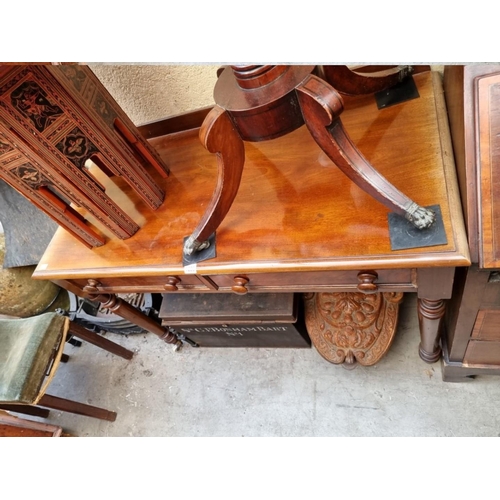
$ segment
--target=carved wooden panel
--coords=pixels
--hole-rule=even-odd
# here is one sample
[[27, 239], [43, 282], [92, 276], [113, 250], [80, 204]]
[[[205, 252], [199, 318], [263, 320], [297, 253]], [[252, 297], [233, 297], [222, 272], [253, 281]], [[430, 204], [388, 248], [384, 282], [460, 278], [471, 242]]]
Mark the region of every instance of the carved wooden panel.
[[343, 363], [347, 366], [353, 366], [357, 363], [366, 366], [373, 365], [378, 362], [390, 347], [396, 330], [399, 309], [399, 305], [403, 297], [403, 292], [366, 294], [362, 293], [319, 293], [307, 295], [305, 299], [305, 319], [308, 332], [315, 347], [324, 358], [332, 363], [339, 364]]
[[[50, 168], [39, 156], [25, 148], [23, 150], [15, 143], [12, 135], [0, 129], [0, 141], [3, 146], [4, 154], [0, 156], [0, 177], [79, 240], [90, 247], [102, 245], [104, 241], [103, 237], [86, 224], [85, 220], [68, 203], [73, 202], [78, 206], [88, 209], [100, 222], [109, 227], [111, 223], [105, 213], [98, 205], [91, 203], [79, 187], [69, 182], [63, 177], [53, 173]], [[113, 226], [115, 234], [119, 229]], [[63, 192], [65, 199], [61, 198]]]

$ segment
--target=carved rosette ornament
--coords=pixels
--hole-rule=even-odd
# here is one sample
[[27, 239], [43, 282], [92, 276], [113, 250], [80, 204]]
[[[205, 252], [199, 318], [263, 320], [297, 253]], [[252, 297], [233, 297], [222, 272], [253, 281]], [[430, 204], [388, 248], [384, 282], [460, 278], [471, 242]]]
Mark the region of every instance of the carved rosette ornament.
[[327, 361], [337, 364], [343, 364], [347, 368], [352, 368], [358, 363], [364, 366], [371, 366], [378, 362], [387, 351], [392, 343], [397, 325], [399, 306], [403, 297], [402, 292], [369, 294], [354, 292], [349, 293], [313, 293], [305, 295], [305, 318], [307, 329], [314, 346]]

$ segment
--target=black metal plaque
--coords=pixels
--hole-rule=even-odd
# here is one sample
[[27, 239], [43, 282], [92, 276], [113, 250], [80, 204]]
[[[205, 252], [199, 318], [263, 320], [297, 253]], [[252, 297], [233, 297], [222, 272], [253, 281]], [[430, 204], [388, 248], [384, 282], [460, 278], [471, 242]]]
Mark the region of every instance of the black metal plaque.
[[447, 244], [447, 239], [442, 218], [441, 210], [439, 205], [431, 205], [433, 206], [425, 207], [435, 212], [436, 220], [429, 228], [421, 229], [416, 228], [413, 224], [402, 216], [392, 212], [388, 214], [389, 229], [391, 246], [391, 250], [398, 250], [434, 246]]
[[[216, 257], [216, 243], [215, 232], [208, 238], [209, 244], [208, 248], [199, 251], [193, 252], [192, 256], [183, 254], [183, 267], [190, 265], [210, 259]], [[184, 245], [188, 237], [185, 237], [183, 243]]]
[[382, 109], [403, 102], [420, 97], [416, 85], [412, 76], [409, 76], [401, 82], [385, 90], [375, 93], [375, 99], [377, 103], [378, 109]]

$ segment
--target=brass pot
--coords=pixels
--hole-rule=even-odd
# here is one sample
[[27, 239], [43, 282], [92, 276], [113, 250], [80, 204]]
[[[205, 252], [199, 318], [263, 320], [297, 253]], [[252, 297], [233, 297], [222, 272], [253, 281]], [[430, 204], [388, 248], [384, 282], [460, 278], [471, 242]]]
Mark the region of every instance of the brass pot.
[[36, 266], [26, 266], [7, 269], [3, 269], [3, 265], [5, 253], [5, 238], [3, 233], [0, 234], [0, 314], [24, 318], [39, 314], [47, 310], [57, 299], [60, 289], [57, 285], [49, 281], [35, 280], [31, 278]]

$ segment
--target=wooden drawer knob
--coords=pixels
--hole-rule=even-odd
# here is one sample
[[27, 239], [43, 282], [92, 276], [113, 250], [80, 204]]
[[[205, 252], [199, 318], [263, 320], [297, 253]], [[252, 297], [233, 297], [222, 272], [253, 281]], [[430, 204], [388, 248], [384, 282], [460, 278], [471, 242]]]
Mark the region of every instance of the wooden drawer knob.
[[358, 282], [357, 288], [360, 292], [367, 293], [376, 293], [378, 290], [378, 286], [375, 282], [378, 278], [378, 274], [374, 271], [362, 271], [357, 274]]
[[248, 293], [248, 288], [247, 290], [246, 285], [249, 281], [249, 279], [245, 277], [241, 276], [237, 276], [233, 278], [234, 285], [232, 287], [232, 291], [237, 294], [244, 294]]
[[167, 291], [178, 291], [178, 287], [176, 286], [182, 281], [177, 277], [173, 276], [169, 276], [166, 281], [167, 281], [165, 285], [164, 284], [164, 289]]
[[83, 286], [83, 291], [91, 294], [95, 294], [99, 293], [99, 292], [98, 288], [102, 285], [101, 284], [98, 280], [92, 279], [88, 279], [87, 281], [87, 285]]

